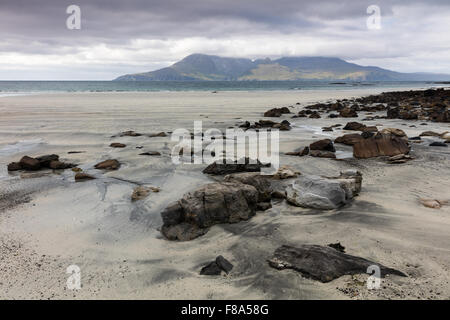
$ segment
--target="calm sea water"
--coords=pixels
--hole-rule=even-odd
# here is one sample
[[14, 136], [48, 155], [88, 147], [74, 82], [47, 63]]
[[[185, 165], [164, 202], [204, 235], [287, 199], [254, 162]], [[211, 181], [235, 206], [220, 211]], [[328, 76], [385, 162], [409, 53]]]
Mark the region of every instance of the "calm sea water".
[[353, 89], [373, 87], [380, 88], [386, 87], [387, 88], [398, 87], [399, 89], [406, 88], [440, 87], [444, 84], [429, 82], [394, 82], [390, 81], [370, 82], [342, 82], [320, 81], [166, 81], [139, 81], [133, 82], [123, 81], [119, 82], [111, 81], [0, 81], [0, 96], [32, 93], [71, 92], [131, 92], [136, 91], [140, 92], [151, 91], [243, 91], [266, 90], [312, 90], [333, 89], [337, 90], [346, 89]]

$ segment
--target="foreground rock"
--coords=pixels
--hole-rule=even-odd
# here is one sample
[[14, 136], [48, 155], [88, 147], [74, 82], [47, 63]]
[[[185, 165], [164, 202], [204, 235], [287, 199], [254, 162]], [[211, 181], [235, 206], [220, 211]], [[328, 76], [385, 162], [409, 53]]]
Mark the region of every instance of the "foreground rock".
[[374, 136], [366, 139], [361, 140], [357, 142], [353, 145], [353, 154], [355, 158], [368, 158], [382, 156], [393, 156], [401, 154], [409, 154], [409, 146], [407, 140], [401, 137], [399, 137], [393, 134], [385, 134], [379, 133]]
[[406, 275], [398, 270], [386, 267], [378, 263], [359, 257], [346, 254], [328, 246], [312, 245], [303, 245], [296, 247], [284, 245], [275, 250], [273, 257], [268, 261], [270, 266], [279, 270], [286, 269], [292, 269], [301, 273], [304, 277], [313, 279], [324, 283], [329, 282], [344, 275], [362, 274], [367, 272], [367, 268], [372, 265], [376, 265], [380, 267], [381, 273], [381, 277], [385, 277], [386, 274], [391, 274], [406, 277]]
[[200, 274], [201, 275], [220, 275], [223, 270], [227, 274], [232, 270], [233, 266], [229, 261], [222, 256], [220, 255], [213, 261], [209, 263], [201, 269]]
[[109, 159], [111, 160], [106, 160], [96, 164], [95, 167], [96, 169], [111, 170], [116, 170], [120, 168], [120, 163], [115, 159]]
[[232, 161], [229, 159], [225, 160], [221, 163], [219, 162], [215, 162], [207, 166], [202, 172], [206, 174], [218, 175], [222, 175], [240, 172], [260, 172], [262, 167], [269, 167], [269, 165], [262, 164], [259, 160], [255, 160], [247, 158], [236, 161]]
[[49, 155], [40, 156], [35, 158], [27, 156], [22, 157], [19, 162], [13, 162], [7, 165], [8, 171], [27, 170], [25, 171], [35, 171], [46, 168], [49, 169], [66, 169], [74, 167], [75, 165], [70, 163], [66, 163], [59, 161], [59, 156], [55, 154], [51, 154]]
[[86, 181], [96, 179], [94, 176], [81, 172], [77, 172], [74, 178], [76, 182]]
[[[256, 211], [259, 200], [264, 196], [253, 185], [232, 181], [232, 182], [210, 183], [186, 194], [179, 200], [169, 205], [161, 214], [163, 222], [161, 232], [167, 239], [185, 241], [190, 240], [205, 234], [212, 225], [223, 223], [235, 223], [243, 220], [247, 220], [254, 216]], [[229, 178], [233, 180], [237, 178]]]
[[323, 139], [310, 144], [309, 148], [311, 151], [314, 150], [327, 151], [331, 152], [335, 152], [336, 151], [334, 147], [333, 142], [329, 139]]
[[354, 197], [360, 193], [362, 182], [362, 176], [359, 171], [351, 170], [343, 171], [338, 177], [324, 177], [308, 175], [303, 175], [286, 188], [286, 199], [290, 204], [301, 207], [325, 210], [335, 209], [350, 202]]

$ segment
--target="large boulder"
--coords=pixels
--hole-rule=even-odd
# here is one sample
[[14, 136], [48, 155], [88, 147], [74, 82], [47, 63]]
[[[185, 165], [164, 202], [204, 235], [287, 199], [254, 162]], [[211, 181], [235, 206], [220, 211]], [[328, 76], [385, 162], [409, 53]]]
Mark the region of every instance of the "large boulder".
[[286, 269], [292, 269], [301, 273], [304, 277], [313, 279], [324, 283], [329, 282], [344, 275], [363, 274], [368, 272], [368, 266], [377, 265], [380, 269], [380, 277], [384, 278], [386, 274], [391, 274], [406, 277], [406, 275], [400, 271], [387, 267], [375, 262], [359, 257], [347, 254], [328, 246], [312, 245], [305, 244], [296, 247], [284, 245], [276, 249], [272, 258], [268, 260], [270, 266], [279, 270]]
[[379, 133], [370, 138], [364, 139], [359, 141], [353, 145], [353, 154], [355, 158], [368, 158], [382, 156], [394, 156], [400, 154], [409, 154], [409, 146], [407, 140], [403, 137], [399, 137], [393, 134], [385, 134]]
[[167, 239], [185, 241], [193, 239], [206, 233], [211, 225], [222, 223], [234, 223], [251, 218], [255, 213], [259, 197], [259, 191], [253, 186], [237, 182], [223, 182], [208, 184], [184, 195], [181, 199], [170, 205], [161, 213], [163, 224], [161, 232]]
[[27, 170], [33, 171], [41, 169], [41, 165], [39, 161], [39, 160], [36, 159], [28, 156], [25, 156], [21, 158], [19, 162], [21, 168]]
[[272, 188], [271, 184], [269, 180], [269, 176], [263, 175], [259, 173], [251, 172], [245, 172], [243, 173], [238, 173], [230, 174], [225, 176], [223, 181], [228, 182], [236, 182], [245, 184], [250, 185], [256, 188], [258, 192], [258, 202], [267, 202], [271, 200]]
[[287, 200], [289, 203], [300, 207], [311, 208], [326, 210], [336, 209], [352, 200], [361, 190], [362, 180], [362, 176], [359, 171], [351, 170], [343, 171], [339, 177], [323, 177], [311, 175], [304, 175], [295, 181], [286, 188]]

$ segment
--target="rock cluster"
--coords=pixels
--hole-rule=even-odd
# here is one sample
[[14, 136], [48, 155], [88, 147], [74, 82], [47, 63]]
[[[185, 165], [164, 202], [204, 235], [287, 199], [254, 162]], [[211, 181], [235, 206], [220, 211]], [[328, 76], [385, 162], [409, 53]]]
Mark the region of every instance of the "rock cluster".
[[18, 162], [14, 162], [10, 163], [7, 167], [8, 171], [15, 171], [19, 170], [34, 171], [47, 168], [48, 169], [66, 169], [74, 167], [76, 165], [59, 161], [59, 156], [55, 154], [50, 154], [52, 155], [48, 155], [40, 156], [35, 158], [27, 156], [22, 157]]

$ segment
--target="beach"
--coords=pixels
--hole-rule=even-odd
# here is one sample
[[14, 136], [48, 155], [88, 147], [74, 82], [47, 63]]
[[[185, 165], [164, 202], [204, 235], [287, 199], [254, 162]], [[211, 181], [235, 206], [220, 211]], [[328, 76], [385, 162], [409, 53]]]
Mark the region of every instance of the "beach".
[[[120, 132], [130, 131], [151, 134], [185, 128], [191, 132], [195, 121], [202, 121], [203, 130], [214, 128], [224, 131], [245, 121], [253, 122], [262, 119], [264, 111], [276, 107], [290, 107], [294, 114], [311, 104], [380, 93], [389, 89], [369, 88], [354, 90], [171, 92], [111, 92], [38, 94], [1, 97], [0, 103], [0, 299], [450, 299], [450, 206], [435, 209], [423, 207], [418, 198], [449, 199], [450, 150], [428, 147], [435, 137], [423, 137], [424, 143], [412, 144], [411, 154], [416, 159], [400, 165], [389, 164], [377, 158], [353, 159], [351, 146], [335, 144], [340, 160], [311, 157], [292, 157], [284, 154], [321, 139], [334, 139], [344, 133], [340, 128], [327, 133], [321, 127], [361, 120], [367, 116], [365, 111], [352, 119], [323, 117], [319, 119], [282, 117], [291, 123], [291, 131], [280, 131], [280, 164], [289, 166], [302, 173], [333, 176], [346, 169], [358, 169], [363, 175], [362, 191], [350, 204], [335, 210], [323, 211], [292, 206], [283, 201], [273, 201], [271, 209], [258, 213], [249, 220], [231, 224], [213, 225], [207, 234], [186, 242], [168, 241], [160, 232], [162, 221], [160, 213], [168, 204], [182, 197], [186, 192], [216, 180], [202, 173], [205, 164], [173, 164], [170, 155], [174, 143], [169, 137], [117, 136]], [[344, 244], [347, 253], [373, 260], [402, 271], [407, 277], [387, 276], [378, 290], [368, 290], [365, 284], [369, 274], [346, 275], [325, 284], [305, 277], [293, 270], [275, 270], [266, 263], [278, 246], [285, 244], [313, 244], [324, 245], [338, 242]], [[26, 155], [35, 156], [57, 153], [62, 160], [73, 163], [98, 179], [77, 183], [71, 170], [47, 170], [36, 172], [7, 172], [7, 165]], [[419, 136], [423, 131], [450, 132], [448, 123], [390, 119], [364, 121], [367, 126], [402, 129], [410, 137]], [[199, 275], [201, 267], [219, 255], [226, 257], [235, 267], [229, 274], [216, 277]], [[67, 266], [78, 265], [81, 271], [81, 290], [67, 289]], [[134, 202], [130, 198], [134, 188], [140, 185], [151, 185], [161, 189], [143, 200]], [[121, 169], [104, 173], [92, 168], [96, 163], [113, 158], [121, 163]], [[144, 151], [158, 151], [161, 156], [141, 156]], [[110, 148], [112, 142], [124, 143], [126, 148]]]

